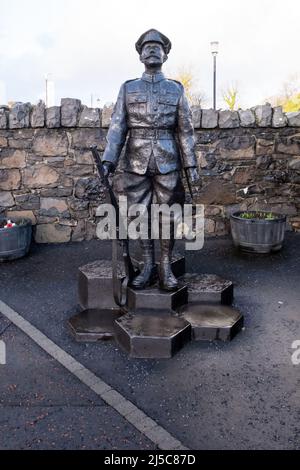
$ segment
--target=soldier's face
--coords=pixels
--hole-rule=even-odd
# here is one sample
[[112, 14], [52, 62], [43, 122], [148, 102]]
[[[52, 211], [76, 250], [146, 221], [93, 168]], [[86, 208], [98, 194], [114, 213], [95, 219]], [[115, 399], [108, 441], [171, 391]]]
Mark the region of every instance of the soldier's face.
[[167, 56], [164, 51], [163, 47], [160, 43], [154, 42], [148, 42], [144, 44], [140, 57], [141, 62], [145, 64], [147, 66], [153, 66], [162, 65], [165, 61], [167, 58]]

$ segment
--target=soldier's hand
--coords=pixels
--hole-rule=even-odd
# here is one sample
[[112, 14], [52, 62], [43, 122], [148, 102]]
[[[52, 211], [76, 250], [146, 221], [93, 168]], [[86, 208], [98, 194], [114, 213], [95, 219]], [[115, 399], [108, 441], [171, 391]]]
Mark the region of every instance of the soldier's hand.
[[110, 176], [108, 175], [114, 171], [114, 165], [110, 162], [107, 161], [103, 162], [103, 168], [105, 177]]
[[188, 176], [191, 183], [195, 183], [199, 181], [200, 178], [199, 175], [197, 168], [198, 167], [189, 167], [188, 169], [187, 167]]

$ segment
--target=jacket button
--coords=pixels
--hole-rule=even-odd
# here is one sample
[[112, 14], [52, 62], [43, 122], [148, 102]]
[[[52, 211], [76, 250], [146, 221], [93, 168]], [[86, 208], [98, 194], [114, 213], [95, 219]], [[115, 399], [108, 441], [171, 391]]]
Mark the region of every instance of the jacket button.
[[153, 93], [157, 93], [158, 90], [157, 89], [153, 89]]
[[156, 111], [157, 111], [158, 108], [156, 106], [153, 108], [155, 112]]

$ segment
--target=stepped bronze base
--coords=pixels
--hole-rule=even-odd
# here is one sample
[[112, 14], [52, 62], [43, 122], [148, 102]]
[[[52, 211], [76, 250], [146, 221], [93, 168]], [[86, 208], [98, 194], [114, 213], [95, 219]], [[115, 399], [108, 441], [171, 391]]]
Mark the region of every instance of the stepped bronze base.
[[207, 340], [211, 341], [216, 340], [227, 341], [231, 341], [234, 337], [243, 327], [243, 317], [237, 309], [232, 307], [213, 303], [208, 304], [196, 302], [192, 302], [180, 308], [180, 313], [184, 319], [190, 323], [192, 327], [192, 336], [194, 340]]
[[116, 320], [116, 334], [115, 338], [117, 342], [128, 354], [131, 358], [170, 358], [186, 344], [191, 338], [191, 325], [184, 319], [170, 315], [161, 317], [153, 314], [151, 315], [128, 314]]
[[[230, 341], [243, 328], [243, 317], [239, 311], [231, 306], [233, 299], [233, 283], [214, 274], [184, 274], [184, 258], [179, 255], [173, 259], [173, 268], [177, 268], [179, 279], [179, 287], [174, 291], [166, 291], [159, 289], [157, 284], [140, 290], [128, 287], [128, 299], [126, 308], [122, 309], [118, 308], [113, 299], [111, 262], [106, 260], [99, 260], [79, 268], [79, 280], [78, 284], [79, 302], [84, 311], [69, 319], [68, 324], [75, 339], [83, 342], [96, 341], [114, 338], [120, 347], [128, 353], [130, 357], [141, 358], [170, 358], [186, 344], [190, 339], [198, 340], [213, 340]], [[124, 274], [120, 263], [120, 276]]]
[[124, 314], [118, 309], [87, 309], [75, 315], [68, 320], [68, 325], [72, 334], [77, 341], [82, 342], [93, 342], [101, 340], [106, 340], [113, 339], [115, 335], [115, 320]]

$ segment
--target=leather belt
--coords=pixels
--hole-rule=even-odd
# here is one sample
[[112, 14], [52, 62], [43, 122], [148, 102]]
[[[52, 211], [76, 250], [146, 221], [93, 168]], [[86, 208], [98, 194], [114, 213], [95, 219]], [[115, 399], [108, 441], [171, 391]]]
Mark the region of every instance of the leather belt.
[[169, 139], [174, 138], [174, 131], [170, 129], [166, 129], [144, 128], [131, 128], [129, 133], [130, 137], [134, 138], [147, 139]]

